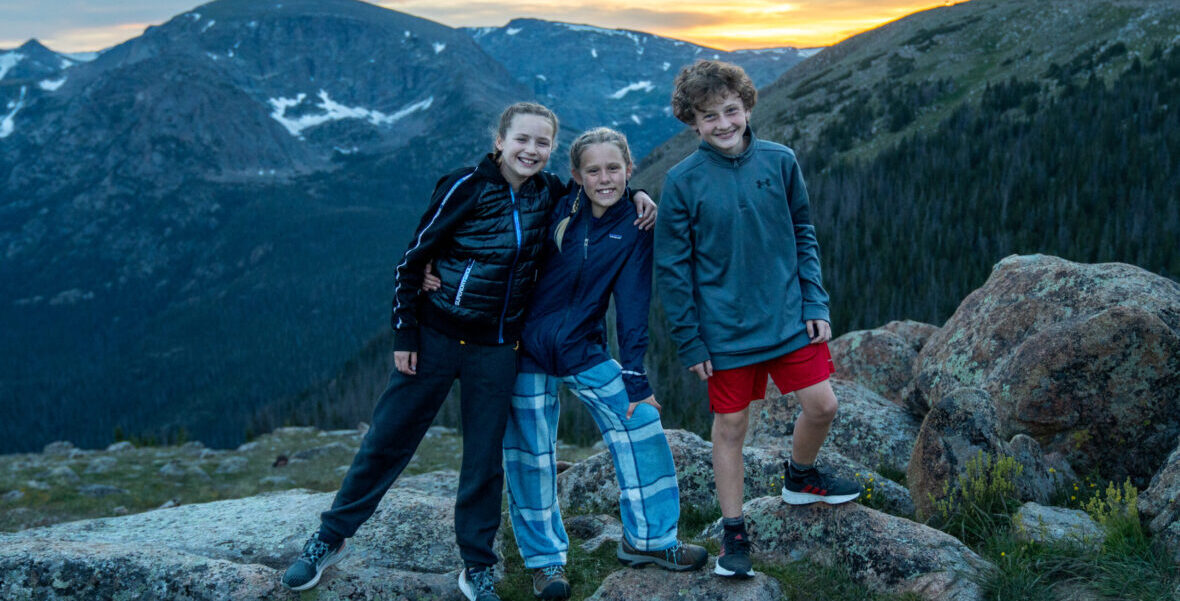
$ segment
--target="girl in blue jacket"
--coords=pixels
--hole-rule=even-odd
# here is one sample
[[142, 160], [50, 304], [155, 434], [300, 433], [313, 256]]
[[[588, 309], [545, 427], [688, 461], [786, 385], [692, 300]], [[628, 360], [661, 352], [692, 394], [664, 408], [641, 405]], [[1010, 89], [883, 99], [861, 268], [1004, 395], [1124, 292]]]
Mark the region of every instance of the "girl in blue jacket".
[[[555, 206], [546, 247], [547, 255], [528, 306], [522, 339], [522, 350], [503, 447], [511, 518], [517, 543], [527, 567], [534, 570], [534, 593], [545, 600], [568, 597], [570, 587], [564, 575], [568, 544], [556, 495], [555, 449], [559, 414], [558, 389], [562, 383], [587, 406], [611, 451], [620, 490], [619, 504], [625, 533], [616, 554], [622, 563], [639, 567], [651, 563], [676, 571], [701, 568], [708, 557], [705, 549], [678, 541], [679, 493], [672, 456], [660, 420], [659, 407], [644, 371], [652, 277], [652, 234], [636, 227], [626, 187], [633, 167], [625, 135], [607, 128], [597, 128], [584, 133], [570, 145], [571, 170], [578, 187]], [[612, 294], [615, 302], [621, 365], [612, 358], [605, 343], [604, 320]]]

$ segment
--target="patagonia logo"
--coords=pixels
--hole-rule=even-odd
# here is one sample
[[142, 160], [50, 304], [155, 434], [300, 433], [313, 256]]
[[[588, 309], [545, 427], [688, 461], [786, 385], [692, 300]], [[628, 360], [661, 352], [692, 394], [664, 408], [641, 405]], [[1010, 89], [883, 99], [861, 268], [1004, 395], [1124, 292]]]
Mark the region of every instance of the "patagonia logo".
[[764, 188], [769, 188], [772, 184], [771, 180], [768, 178], [766, 179], [760, 179], [755, 182], [758, 189], [760, 190]]
[[609, 233], [609, 238], [617, 240], [621, 240], [623, 235], [612, 233], [610, 235]]

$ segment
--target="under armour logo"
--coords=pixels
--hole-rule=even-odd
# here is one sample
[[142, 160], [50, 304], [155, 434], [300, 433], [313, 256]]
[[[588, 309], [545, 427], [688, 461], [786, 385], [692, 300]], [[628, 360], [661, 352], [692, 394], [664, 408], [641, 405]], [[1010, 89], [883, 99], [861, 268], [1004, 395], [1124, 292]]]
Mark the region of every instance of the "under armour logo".
[[769, 188], [772, 183], [770, 179], [761, 179], [756, 181], [756, 185], [759, 190], [763, 189], [765, 187]]

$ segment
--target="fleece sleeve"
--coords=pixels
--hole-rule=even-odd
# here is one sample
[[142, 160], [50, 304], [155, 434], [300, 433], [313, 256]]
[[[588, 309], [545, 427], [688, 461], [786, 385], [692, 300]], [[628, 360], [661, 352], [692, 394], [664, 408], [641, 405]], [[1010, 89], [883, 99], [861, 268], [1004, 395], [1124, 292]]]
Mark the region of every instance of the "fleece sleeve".
[[692, 215], [682, 191], [674, 180], [666, 179], [660, 203], [661, 209], [655, 226], [655, 265], [659, 294], [671, 327], [670, 333], [682, 362], [687, 368], [710, 359], [708, 350], [701, 336], [698, 310], [694, 298]]
[[822, 284], [822, 276], [819, 255], [819, 247], [814, 226], [811, 221], [808, 195], [800, 166], [797, 160], [791, 160], [786, 174], [788, 202], [795, 234], [798, 274], [803, 303], [802, 312], [803, 320], [821, 320], [830, 322], [829, 297]]
[[444, 250], [451, 240], [456, 227], [465, 219], [477, 196], [474, 190], [473, 171], [452, 173], [439, 181], [432, 196], [431, 204], [423, 215], [407, 249], [396, 269], [396, 283], [391, 316], [391, 324], [394, 330], [394, 344], [397, 351], [418, 351], [418, 332], [417, 309], [421, 296], [421, 287], [425, 265]]
[[616, 278], [613, 290], [616, 313], [616, 324], [624, 385], [630, 402], [638, 402], [652, 396], [653, 392], [644, 369], [644, 360], [648, 343], [648, 319], [651, 301], [653, 240], [650, 232], [639, 231], [635, 244]]

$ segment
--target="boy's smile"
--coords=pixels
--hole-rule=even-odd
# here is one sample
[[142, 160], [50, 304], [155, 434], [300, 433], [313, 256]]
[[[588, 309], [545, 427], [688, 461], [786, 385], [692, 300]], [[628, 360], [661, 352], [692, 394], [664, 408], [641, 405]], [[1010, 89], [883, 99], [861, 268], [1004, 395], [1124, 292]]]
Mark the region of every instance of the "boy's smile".
[[724, 95], [708, 102], [696, 110], [693, 126], [701, 139], [723, 154], [735, 156], [745, 151], [747, 144], [745, 134], [751, 112], [744, 105], [740, 97], [732, 91], [727, 91]]

